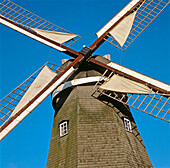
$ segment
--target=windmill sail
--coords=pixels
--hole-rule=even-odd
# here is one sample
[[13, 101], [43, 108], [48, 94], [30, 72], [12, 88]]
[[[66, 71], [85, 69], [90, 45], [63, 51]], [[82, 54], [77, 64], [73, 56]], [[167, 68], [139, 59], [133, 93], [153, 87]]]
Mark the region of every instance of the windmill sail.
[[110, 80], [99, 87], [100, 89], [114, 91], [114, 92], [125, 93], [142, 94], [155, 94], [155, 92], [147, 86], [138, 82], [136, 82], [127, 78], [120, 76], [116, 74], [114, 74]]
[[114, 17], [103, 27], [96, 33], [98, 37], [100, 37], [104, 34], [106, 33], [106, 35], [103, 39], [115, 46], [124, 51], [149, 25], [163, 10], [170, 2], [169, 0], [133, 0], [124, 8]]
[[136, 81], [146, 85], [155, 90], [157, 90], [166, 94], [169, 94], [170, 92], [170, 85], [167, 84], [152, 78], [148, 76], [144, 75], [140, 73], [125, 67], [116, 63], [112, 62], [111, 62], [107, 65], [115, 69], [118, 74], [125, 76], [128, 78]]
[[37, 77], [26, 92], [22, 98], [19, 103], [15, 108], [11, 115], [9, 116], [12, 117], [24, 107], [31, 101], [33, 100], [33, 98], [37, 96], [48, 84], [57, 74], [54, 72], [50, 70], [51, 69], [47, 67], [49, 66], [45, 66], [41, 71]]
[[37, 33], [52, 40], [57, 42], [61, 44], [70, 40], [78, 36], [78, 35], [66, 33], [59, 32], [53, 31], [42, 30], [34, 28], [31, 29], [33, 30]]
[[[97, 97], [103, 95], [107, 96], [124, 104], [155, 117], [165, 121], [170, 122], [170, 85], [167, 84], [147, 76], [132, 70], [120, 65], [113, 62], [111, 62], [106, 65], [107, 66], [101, 65], [106, 68], [106, 69], [111, 71], [110, 75], [108, 75], [108, 78], [105, 83], [97, 82], [96, 86], [100, 83], [101, 83], [98, 87], [94, 94], [95, 96], [93, 97]], [[100, 65], [102, 64], [92, 59], [91, 60], [91, 61]], [[102, 76], [105, 77], [106, 72]]]
[[118, 24], [111, 30], [109, 32], [115, 39], [120, 45], [122, 48], [124, 44], [128, 37], [134, 21], [136, 13], [136, 11], [135, 11], [131, 13], [127, 16]]
[[[53, 89], [49, 90], [50, 88], [45, 92], [43, 92], [40, 96], [40, 93], [57, 74], [57, 70], [59, 66], [58, 66], [54, 64], [48, 63], [39, 69], [20, 85], [4, 98], [0, 101], [0, 108], [1, 106], [0, 113], [0, 125], [1, 123], [0, 132], [0, 140], [2, 139], [17, 125], [38, 105], [49, 95]], [[53, 70], [54, 72], [50, 71]]]
[[125, 77], [131, 80], [138, 82], [147, 86], [152, 89], [162, 93], [165, 94], [169, 95], [170, 93], [170, 85], [155, 79], [148, 76], [142, 74], [138, 72], [131, 69], [125, 67], [114, 62], [108, 61], [107, 60], [107, 64], [104, 64], [100, 62], [101, 61], [93, 58], [91, 58], [90, 61], [91, 62], [96, 64], [102, 67], [115, 73]]
[[[4, 1], [0, 3], [0, 23], [1, 23], [17, 31], [34, 39], [51, 47], [63, 52], [69, 50], [68, 46], [69, 47], [80, 39], [80, 36], [74, 34], [66, 30], [47, 21], [32, 13], [27, 10], [8, 0], [4, 0]], [[56, 35], [55, 38], [50, 38], [50, 41], [48, 37], [43, 31], [56, 33], [62, 33], [59, 35], [62, 35], [63, 35], [63, 37], [69, 36], [70, 37], [66, 39], [61, 41], [60, 39], [59, 41], [60, 43], [56, 40]], [[38, 32], [38, 35], [34, 32]], [[64, 44], [62, 46], [59, 44]]]

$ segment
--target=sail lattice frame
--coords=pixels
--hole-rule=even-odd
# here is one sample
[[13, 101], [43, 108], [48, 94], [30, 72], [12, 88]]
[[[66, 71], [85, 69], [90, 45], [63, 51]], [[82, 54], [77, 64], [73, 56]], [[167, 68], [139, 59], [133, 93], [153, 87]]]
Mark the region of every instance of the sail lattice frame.
[[133, 24], [132, 28], [128, 37], [125, 43], [122, 48], [120, 45], [115, 39], [114, 37], [109, 34], [108, 34], [106, 39], [105, 37], [105, 41], [106, 41], [115, 46], [123, 51], [125, 51], [133, 42], [152, 22], [164, 9], [170, 2], [170, 0], [145, 0], [141, 6], [137, 11], [137, 13], [134, 21]]
[[[3, 0], [0, 4], [0, 16], [1, 16], [23, 27], [31, 31], [33, 31], [32, 28], [40, 29], [41, 30], [54, 31], [64, 33], [72, 34], [72, 33], [60, 27], [53, 24], [38, 16], [14, 3], [9, 0]], [[77, 36], [71, 40], [67, 41], [68, 42], [63, 43], [63, 45], [68, 47], [72, 45], [79, 40], [80, 40], [81, 36]]]
[[0, 128], [12, 118], [10, 117], [13, 111], [28, 89], [33, 82], [41, 71], [46, 64], [52, 71], [53, 71], [57, 73], [60, 66], [57, 65], [52, 63], [47, 62], [40, 68], [35, 72], [28, 78], [16, 88], [1, 100], [0, 101]]
[[[109, 81], [111, 78], [115, 73], [116, 72], [111, 71], [110, 73], [106, 68], [106, 70], [101, 77], [94, 87], [95, 91], [92, 95], [95, 98], [99, 98], [104, 95], [123, 104], [134, 108], [138, 110], [165, 121], [170, 122], [170, 95], [168, 94], [162, 93], [159, 91], [154, 90], [153, 94], [146, 94], [126, 93], [119, 93], [112, 90], [107, 90], [100, 87], [101, 86]], [[102, 80], [105, 79], [104, 81]]]
[[98, 89], [94, 92], [93, 96], [97, 98], [98, 97], [102, 95], [104, 95], [110, 98], [120, 102], [124, 104], [134, 108], [138, 110], [165, 121], [170, 122], [170, 98], [168, 95], [167, 97], [163, 95], [157, 94], [148, 94], [150, 95], [144, 94], [125, 94], [113, 92], [108, 91], [99, 89]]

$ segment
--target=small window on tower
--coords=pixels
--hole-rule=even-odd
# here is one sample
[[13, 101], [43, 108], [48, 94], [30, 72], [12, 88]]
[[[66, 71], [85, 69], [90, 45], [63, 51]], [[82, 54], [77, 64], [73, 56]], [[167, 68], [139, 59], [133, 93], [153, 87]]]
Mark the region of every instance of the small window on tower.
[[125, 128], [128, 132], [132, 132], [131, 125], [131, 123], [129, 119], [125, 118], [124, 119]]
[[62, 137], [68, 134], [68, 121], [62, 121], [64, 122], [60, 123], [60, 137]]

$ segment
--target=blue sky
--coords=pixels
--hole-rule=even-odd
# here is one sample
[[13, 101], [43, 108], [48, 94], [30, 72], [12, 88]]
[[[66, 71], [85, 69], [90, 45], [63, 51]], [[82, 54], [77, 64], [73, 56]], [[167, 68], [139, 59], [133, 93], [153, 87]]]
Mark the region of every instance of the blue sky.
[[[14, 0], [12, 1], [23, 7], [45, 19], [82, 37], [81, 41], [71, 47], [79, 52], [83, 45], [89, 46], [97, 37], [95, 33], [105, 24], [127, 4], [129, 0], [62, 0]], [[50, 96], [42, 103], [22, 122], [6, 137], [2, 140], [0, 148], [0, 168], [45, 168], [46, 164], [50, 140], [54, 111], [51, 104]], [[107, 43], [102, 46], [94, 53], [100, 55], [111, 54], [111, 60], [117, 63], [120, 63], [125, 66], [169, 84], [170, 84], [170, 31], [170, 11], [168, 6], [137, 39], [122, 55], [121, 59], [121, 51]], [[49, 61], [61, 65], [61, 60], [69, 57], [21, 34], [0, 24], [0, 98], [4, 97], [46, 62]], [[170, 125], [164, 121], [160, 120], [138, 111], [132, 109], [132, 112], [145, 145], [153, 166], [157, 168], [168, 168], [170, 164]]]

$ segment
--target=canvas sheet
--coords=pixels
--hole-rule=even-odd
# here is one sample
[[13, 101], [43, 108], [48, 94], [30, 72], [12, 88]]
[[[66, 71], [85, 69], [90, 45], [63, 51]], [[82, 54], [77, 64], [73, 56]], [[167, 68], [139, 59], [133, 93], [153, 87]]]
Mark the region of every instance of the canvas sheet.
[[150, 88], [145, 85], [134, 81], [129, 79], [115, 74], [115, 75], [112, 76], [112, 78], [110, 78], [110, 80], [99, 87], [101, 89], [117, 92], [123, 93], [127, 93], [142, 94], [155, 94], [155, 92], [153, 92]]
[[48, 31], [34, 28], [31, 29], [34, 30], [36, 33], [41, 35], [45, 37], [61, 44], [70, 40], [76, 37], [78, 35], [72, 34], [64, 33], [52, 31]]
[[52, 71], [46, 66], [45, 66], [34, 81], [24, 95], [18, 104], [15, 108], [10, 117], [14, 116], [17, 112], [22, 109], [25, 105], [29, 103], [29, 101], [30, 101], [44, 89], [57, 74], [56, 73]]

